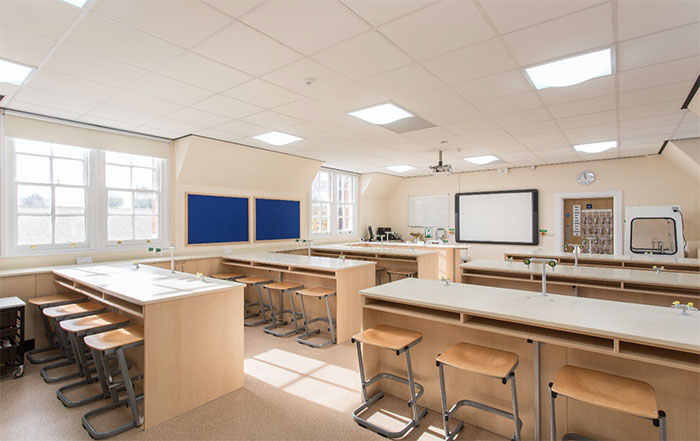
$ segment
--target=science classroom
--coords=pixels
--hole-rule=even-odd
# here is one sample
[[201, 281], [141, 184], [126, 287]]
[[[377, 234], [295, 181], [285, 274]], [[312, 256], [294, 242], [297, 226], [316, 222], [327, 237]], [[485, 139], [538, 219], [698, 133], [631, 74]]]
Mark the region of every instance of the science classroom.
[[354, 441], [396, 439], [411, 441], [700, 440], [700, 2], [696, 0], [0, 0], [0, 441], [49, 440], [219, 440]]

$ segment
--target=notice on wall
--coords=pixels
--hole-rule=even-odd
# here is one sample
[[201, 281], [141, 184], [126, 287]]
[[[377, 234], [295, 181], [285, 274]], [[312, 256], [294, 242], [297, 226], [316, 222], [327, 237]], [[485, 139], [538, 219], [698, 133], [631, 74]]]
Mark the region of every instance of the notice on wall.
[[581, 206], [579, 205], [573, 205], [573, 217], [572, 221], [573, 227], [573, 236], [581, 236]]

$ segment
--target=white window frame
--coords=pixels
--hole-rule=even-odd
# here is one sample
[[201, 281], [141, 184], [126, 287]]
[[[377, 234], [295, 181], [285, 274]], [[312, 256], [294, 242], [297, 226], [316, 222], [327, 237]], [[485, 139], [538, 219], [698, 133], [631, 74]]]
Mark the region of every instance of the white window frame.
[[155, 240], [138, 240], [114, 242], [107, 241], [107, 223], [108, 219], [106, 198], [105, 151], [88, 148], [88, 165], [86, 191], [86, 242], [72, 246], [68, 244], [38, 245], [34, 247], [17, 245], [17, 233], [16, 220], [18, 213], [16, 197], [17, 191], [15, 160], [16, 156], [13, 142], [5, 136], [0, 142], [0, 172], [2, 176], [0, 180], [0, 206], [2, 213], [0, 217], [0, 230], [2, 234], [0, 245], [0, 256], [29, 256], [86, 253], [121, 250], [136, 250], [150, 247], [166, 248], [169, 244], [169, 209], [170, 189], [168, 160], [159, 158], [160, 188], [158, 195], [159, 238]]
[[[308, 194], [308, 225], [309, 237], [315, 238], [347, 237], [357, 235], [358, 223], [358, 176], [354, 174], [329, 169], [321, 168], [318, 172], [330, 173], [331, 177], [330, 225], [330, 233], [315, 234], [312, 230], [312, 205], [315, 201], [312, 200], [312, 195], [311, 188]], [[338, 175], [353, 177], [353, 189], [354, 201], [348, 204], [353, 206], [353, 222], [352, 231], [338, 231], [338, 209], [339, 205], [348, 205], [346, 202], [342, 204], [338, 202], [338, 187], [337, 180]]]

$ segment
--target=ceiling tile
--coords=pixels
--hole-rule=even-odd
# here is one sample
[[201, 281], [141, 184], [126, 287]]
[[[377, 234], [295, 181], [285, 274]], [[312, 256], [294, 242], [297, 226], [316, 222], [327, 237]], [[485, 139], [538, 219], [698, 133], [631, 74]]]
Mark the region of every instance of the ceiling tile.
[[394, 146], [402, 144], [409, 142], [408, 138], [407, 138], [402, 135], [393, 133], [388, 135], [375, 138], [372, 139], [372, 142], [378, 145], [386, 147]]
[[618, 0], [617, 5], [618, 31], [618, 40], [625, 40], [678, 26], [700, 21], [700, 4], [695, 0], [674, 0], [671, 4], [669, 1], [653, 0], [640, 1], [636, 0]]
[[[237, 69], [253, 75], [260, 75], [285, 65], [301, 57], [298, 53], [257, 31], [241, 23], [234, 23], [196, 46], [191, 50], [214, 60], [219, 61]], [[245, 44], [233, 44], [233, 42], [245, 42]]]
[[416, 59], [423, 59], [493, 37], [493, 32], [481, 13], [472, 1], [443, 1], [434, 4], [384, 25], [379, 28], [381, 32]]
[[258, 135], [265, 132], [267, 130], [260, 126], [254, 124], [250, 124], [242, 121], [232, 121], [216, 127], [217, 129], [222, 130], [229, 132], [246, 136], [253, 136]]
[[619, 111], [619, 117], [622, 122], [627, 120], [664, 115], [679, 115], [683, 113], [680, 109], [682, 102], [677, 101], [667, 101], [622, 108]]
[[363, 34], [328, 48], [314, 55], [313, 58], [331, 68], [336, 70], [353, 79], [359, 79], [379, 74], [411, 63], [412, 59], [376, 32], [372, 31]]
[[587, 114], [610, 110], [614, 110], [616, 106], [616, 95], [606, 95], [606, 96], [571, 102], [548, 106], [548, 108], [554, 118], [564, 118], [572, 116]]
[[600, 0], [569, 0], [565, 1], [553, 0], [531, 0], [527, 1], [517, 0], [479, 0], [482, 6], [500, 33], [506, 33], [559, 17], [576, 11], [590, 7], [600, 2]]
[[599, 6], [575, 13], [528, 28], [508, 34], [504, 36], [505, 41], [521, 65], [527, 65], [547, 61], [565, 56], [569, 56], [613, 43], [612, 7], [608, 2]]
[[610, 75], [589, 80], [583, 83], [567, 87], [541, 89], [537, 92], [542, 99], [545, 105], [554, 105], [568, 102], [579, 101], [607, 95], [616, 94], [614, 76]]
[[[335, 87], [350, 82], [347, 78], [315, 61], [308, 58], [305, 58], [267, 74], [261, 78], [265, 80], [282, 87], [300, 94], [310, 96], [330, 91]], [[309, 77], [316, 79], [310, 87], [305, 84], [305, 79]]]
[[98, 103], [83, 99], [72, 97], [51, 91], [47, 91], [35, 89], [28, 86], [23, 86], [14, 96], [13, 101], [20, 101], [31, 104], [69, 111], [81, 114], [90, 110], [95, 107]]
[[168, 77], [174, 79], [193, 85], [216, 92], [221, 92], [251, 79], [250, 75], [244, 73], [213, 61], [191, 52], [185, 52], [157, 69], [156, 72]]
[[46, 67], [81, 78], [117, 87], [125, 87], [147, 73], [147, 71], [122, 63], [92, 54], [61, 44], [47, 62]]
[[621, 155], [639, 155], [658, 154], [660, 147], [659, 143], [644, 143], [646, 144], [627, 145], [621, 145], [620, 148]]
[[68, 36], [65, 41], [67, 45], [138, 67], [150, 70], [155, 68], [176, 55], [182, 50], [178, 47], [146, 34], [129, 28], [99, 16], [90, 13], [82, 19], [78, 25]]
[[72, 120], [78, 120], [82, 112], [76, 112], [39, 105], [14, 99], [12, 103], [12, 109], [43, 115], [49, 115], [54, 117]]
[[408, 111], [420, 116], [427, 112], [445, 108], [449, 109], [470, 106], [470, 104], [460, 95], [456, 93], [451, 89], [447, 87], [439, 88], [404, 97], [395, 100], [398, 105], [405, 107]]
[[0, 26], [0, 58], [32, 67], [38, 67], [50, 52], [54, 45], [54, 41], [50, 40], [13, 28], [5, 26]]
[[0, 5], [0, 24], [10, 26], [52, 40], [58, 40], [68, 29], [74, 21], [80, 14], [80, 10], [66, 3], [53, 0], [1, 0]]
[[375, 93], [358, 83], [349, 83], [334, 88], [327, 92], [316, 95], [314, 95], [314, 100], [324, 103], [333, 108], [340, 111], [347, 112], [375, 105], [386, 102], [388, 100], [380, 95]]
[[118, 121], [130, 124], [135, 126], [145, 124], [157, 118], [157, 116], [141, 112], [136, 111], [132, 109], [127, 109], [105, 104], [101, 104], [89, 112], [88, 115], [92, 117], [102, 118], [108, 120]]
[[489, 115], [493, 115], [523, 111], [543, 106], [539, 98], [535, 92], [530, 91], [518, 94], [512, 95], [474, 104], [485, 113]]
[[225, 95], [266, 108], [271, 108], [301, 99], [302, 96], [259, 79], [255, 79], [224, 92]]
[[157, 0], [99, 0], [91, 10], [93, 12], [175, 44], [181, 47], [188, 48], [226, 25], [231, 21], [230, 17], [198, 1], [190, 0], [182, 0], [165, 2]]
[[471, 104], [465, 103], [464, 104], [452, 107], [449, 106], [439, 107], [422, 111], [421, 114], [425, 119], [437, 125], [441, 126], [470, 119], [479, 119], [483, 117], [483, 113]]
[[274, 111], [277, 112], [306, 121], [314, 120], [328, 115], [333, 112], [328, 105], [320, 103], [308, 98], [303, 99], [274, 108]]
[[243, 121], [261, 126], [275, 130], [280, 130], [285, 128], [303, 122], [298, 119], [276, 112], [270, 110], [266, 110], [261, 112], [242, 118]]
[[[552, 120], [547, 119], [537, 122], [530, 122], [514, 124], [507, 123], [502, 125], [509, 133], [517, 138], [521, 142], [525, 143], [523, 136], [541, 133], [559, 133], [557, 124]], [[524, 114], [532, 113], [539, 109], [535, 109], [535, 111], [521, 112]]]
[[690, 57], [671, 61], [618, 73], [620, 90], [623, 92], [686, 80], [693, 81], [698, 77], [698, 66], [700, 66], [700, 57], [694, 56]]
[[447, 124], [443, 127], [451, 132], [461, 136], [469, 135], [480, 132], [496, 129], [498, 126], [494, 121], [488, 118], [476, 118]]
[[627, 128], [626, 123], [634, 123], [635, 121], [622, 122], [621, 125], [620, 135], [621, 139], [634, 137], [636, 138], [648, 136], [660, 135], [667, 139], [671, 139], [678, 125], [674, 124], [665, 126], [647, 126]]
[[163, 116], [176, 111], [182, 108], [182, 104], [177, 104], [157, 98], [139, 93], [122, 92], [109, 99], [107, 103], [119, 107], [141, 111], [154, 115]]
[[229, 15], [229, 16], [238, 18], [255, 7], [265, 2], [265, 0], [237, 0], [233, 1], [229, 0], [202, 0], [205, 2]]
[[471, 102], [478, 102], [515, 94], [532, 90], [532, 87], [520, 69], [495, 74], [481, 78], [460, 83], [453, 86], [455, 90]]
[[696, 55], [700, 52], [700, 22], [688, 25], [618, 43], [617, 60], [617, 69], [623, 71], [639, 67]]
[[415, 63], [383, 74], [362, 80], [361, 83], [378, 93], [389, 98], [397, 98], [445, 86], [437, 77], [418, 64]]
[[194, 133], [197, 135], [224, 141], [231, 142], [241, 139], [244, 136], [237, 134], [235, 134], [221, 130], [212, 128], [208, 128], [206, 129], [200, 130]]
[[307, 138], [312, 138], [328, 134], [333, 131], [317, 122], [312, 122], [310, 123], [304, 123], [291, 126], [286, 129], [291, 132], [300, 137]]
[[137, 130], [159, 129], [167, 131], [172, 134], [176, 134], [174, 138], [185, 136], [203, 129], [201, 126], [187, 122], [178, 121], [166, 118], [161, 118], [137, 127]]
[[168, 116], [169, 119], [192, 123], [205, 127], [209, 127], [218, 126], [226, 122], [230, 121], [231, 118], [228, 118], [220, 115], [191, 108], [185, 108], [169, 115]]
[[80, 117], [76, 120], [78, 121], [89, 124], [105, 127], [116, 129], [135, 131], [136, 125], [133, 123], [105, 118], [94, 116], [88, 114]]
[[42, 90], [53, 91], [59, 90], [67, 95], [80, 98], [101, 102], [118, 93], [121, 89], [86, 80], [46, 68], [42, 68], [32, 77], [29, 85], [34, 88]]
[[606, 123], [613, 123], [617, 121], [617, 113], [614, 111], [605, 111], [596, 113], [564, 118], [556, 119], [562, 129], [566, 129], [599, 125]]
[[493, 119], [502, 126], [508, 130], [512, 127], [539, 122], [543, 122], [551, 119], [550, 113], [543, 107], [513, 112], [494, 115]]
[[431, 58], [422, 63], [441, 79], [449, 84], [453, 84], [512, 69], [516, 66], [499, 39], [494, 38], [490, 40], [466, 47]]
[[640, 129], [650, 127], [659, 127], [674, 126], [674, 129], [680, 123], [684, 116], [684, 112], [678, 112], [674, 114], [660, 115], [629, 120], [621, 121], [620, 126], [621, 130]]
[[251, 26], [301, 52], [308, 55], [347, 39], [367, 30], [367, 26], [353, 14], [340, 4], [336, 2], [299, 0], [271, 0], [245, 16], [242, 20]]
[[617, 139], [618, 125], [615, 123], [608, 123], [581, 127], [569, 128], [565, 128], [562, 130], [569, 141], [573, 144], [608, 141]]
[[167, 78], [155, 73], [150, 73], [127, 90], [131, 93], [141, 93], [175, 103], [186, 105], [190, 105], [195, 102], [203, 99], [213, 94], [209, 91]]
[[194, 108], [218, 114], [232, 119], [236, 119], [265, 110], [261, 107], [244, 102], [220, 94], [218, 95], [214, 95], [199, 102], [193, 105]]
[[380, 2], [373, 0], [340, 0], [365, 20], [375, 26], [404, 15], [435, 2], [437, 0], [408, 0]]

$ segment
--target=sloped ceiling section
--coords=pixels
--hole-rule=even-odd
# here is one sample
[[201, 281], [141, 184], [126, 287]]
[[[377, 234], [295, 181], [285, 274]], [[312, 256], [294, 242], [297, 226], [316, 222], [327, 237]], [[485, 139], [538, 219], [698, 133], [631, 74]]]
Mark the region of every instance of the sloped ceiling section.
[[681, 169], [692, 176], [700, 179], [700, 138], [692, 138], [690, 139], [676, 140], [669, 142], [663, 152], [663, 154], [669, 158], [673, 162]]
[[392, 195], [403, 178], [380, 173], [372, 173], [368, 174], [363, 174], [360, 179], [360, 195], [362, 198], [375, 199], [387, 199]]
[[189, 136], [175, 142], [174, 156], [176, 168], [175, 184], [228, 188], [244, 190], [254, 190], [259, 193], [263, 192], [278, 193], [282, 187], [285, 194], [306, 194], [322, 162], [315, 160], [298, 157], [196, 136]]

